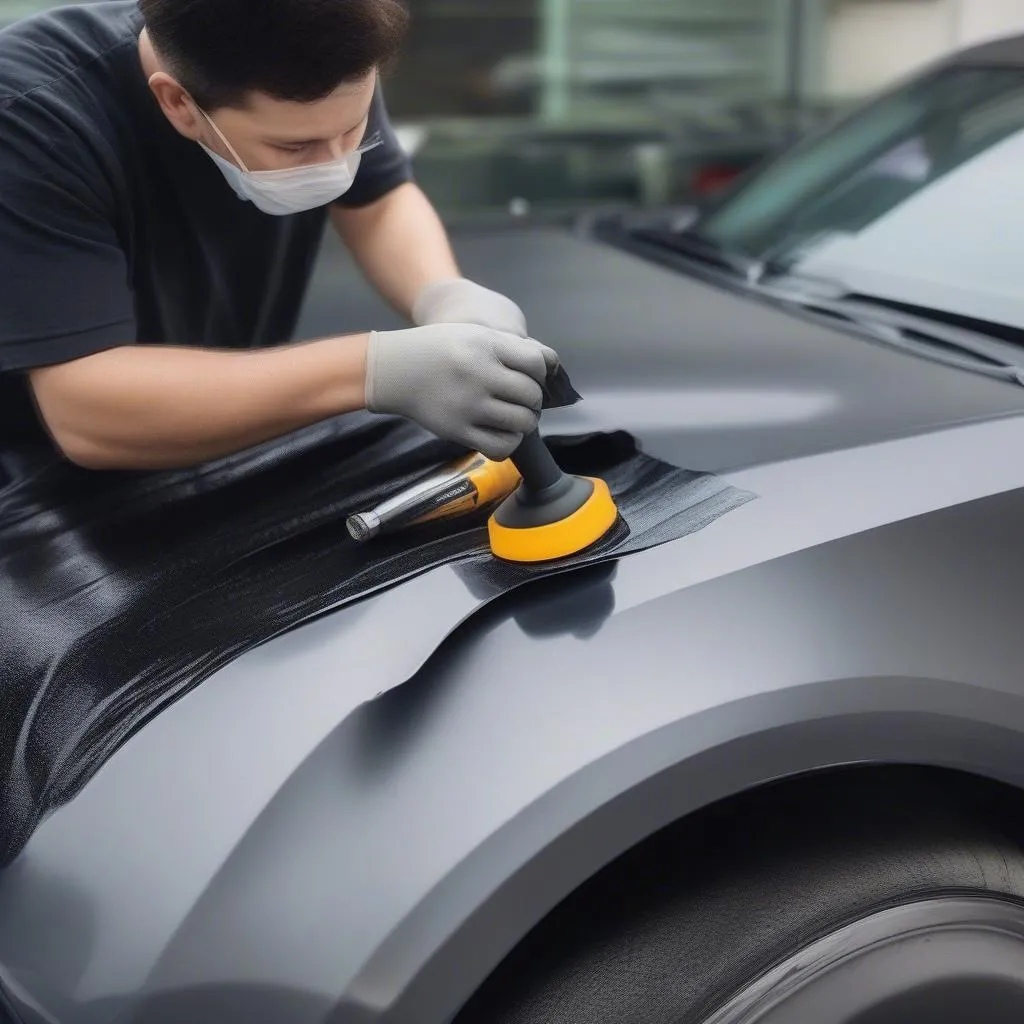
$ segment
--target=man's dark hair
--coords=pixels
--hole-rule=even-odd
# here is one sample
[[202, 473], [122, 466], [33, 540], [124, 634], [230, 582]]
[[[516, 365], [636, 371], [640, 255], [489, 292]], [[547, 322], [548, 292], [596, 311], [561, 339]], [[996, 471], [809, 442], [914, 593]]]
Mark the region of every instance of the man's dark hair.
[[408, 25], [408, 12], [403, 0], [138, 0], [153, 47], [197, 103], [206, 110], [244, 106], [248, 93], [258, 91], [284, 101], [310, 102], [324, 98], [345, 82], [361, 78], [376, 68], [386, 68], [397, 55]]

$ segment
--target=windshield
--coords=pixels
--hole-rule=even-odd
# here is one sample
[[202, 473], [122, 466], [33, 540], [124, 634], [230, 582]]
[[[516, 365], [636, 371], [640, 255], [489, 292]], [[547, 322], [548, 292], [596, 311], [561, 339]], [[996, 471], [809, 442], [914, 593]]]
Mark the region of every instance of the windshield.
[[1024, 242], [1024, 69], [1001, 67], [948, 67], [882, 97], [826, 134], [799, 145], [757, 175], [698, 224], [699, 232], [719, 245], [796, 274], [837, 282], [850, 292], [1024, 329], [1024, 290], [1021, 286]]

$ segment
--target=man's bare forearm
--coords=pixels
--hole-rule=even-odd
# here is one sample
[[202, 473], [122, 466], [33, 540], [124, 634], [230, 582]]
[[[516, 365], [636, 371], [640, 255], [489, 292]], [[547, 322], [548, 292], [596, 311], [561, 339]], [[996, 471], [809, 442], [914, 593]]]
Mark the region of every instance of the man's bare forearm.
[[55, 366], [33, 370], [29, 376], [39, 410], [53, 438], [68, 458], [83, 466], [100, 469], [151, 469], [183, 467], [231, 454], [327, 418], [364, 407], [367, 335], [323, 339], [279, 348], [243, 352], [142, 345], [120, 347]]
[[425, 286], [438, 280], [460, 276], [445, 228], [430, 201], [417, 185], [407, 182], [369, 206], [353, 209], [332, 207], [332, 222], [366, 277], [382, 296], [403, 316], [409, 317], [416, 297]]

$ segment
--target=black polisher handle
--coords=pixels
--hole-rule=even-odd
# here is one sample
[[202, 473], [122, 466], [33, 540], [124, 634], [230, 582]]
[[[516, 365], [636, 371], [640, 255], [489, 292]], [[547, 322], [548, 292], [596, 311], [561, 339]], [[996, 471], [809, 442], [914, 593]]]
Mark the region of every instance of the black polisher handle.
[[530, 491], [544, 491], [558, 483], [564, 476], [537, 429], [525, 436], [522, 442], [512, 455], [511, 460], [521, 474], [524, 486]]

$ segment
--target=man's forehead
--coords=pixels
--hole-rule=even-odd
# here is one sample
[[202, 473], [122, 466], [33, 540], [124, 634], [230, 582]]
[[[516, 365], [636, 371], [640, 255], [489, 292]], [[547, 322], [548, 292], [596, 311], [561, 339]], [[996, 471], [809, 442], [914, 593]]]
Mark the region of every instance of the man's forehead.
[[344, 83], [328, 96], [309, 103], [278, 100], [264, 94], [253, 94], [241, 114], [247, 118], [252, 126], [269, 135], [305, 136], [311, 138], [330, 137], [359, 126], [371, 104], [376, 81], [376, 73], [372, 72], [360, 80]]

